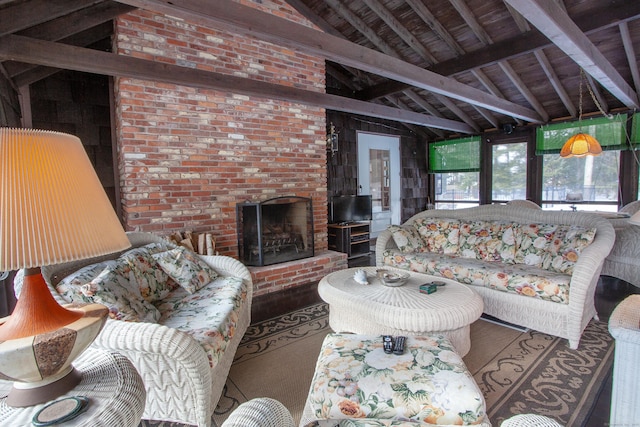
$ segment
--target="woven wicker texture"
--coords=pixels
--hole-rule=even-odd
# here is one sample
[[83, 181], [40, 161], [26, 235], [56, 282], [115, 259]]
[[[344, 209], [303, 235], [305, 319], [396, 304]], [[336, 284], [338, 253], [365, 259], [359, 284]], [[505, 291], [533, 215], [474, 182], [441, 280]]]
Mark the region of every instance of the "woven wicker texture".
[[[552, 335], [568, 339], [571, 348], [577, 349], [583, 331], [591, 319], [597, 316], [594, 300], [595, 290], [604, 261], [611, 250], [615, 240], [614, 228], [607, 220], [595, 214], [579, 212], [554, 211], [499, 205], [485, 205], [471, 208], [452, 210], [426, 210], [412, 217], [405, 223], [411, 223], [419, 218], [454, 218], [472, 220], [500, 220], [523, 223], [569, 224], [597, 229], [594, 241], [581, 253], [571, 278], [569, 304], [559, 304], [476, 286], [472, 288], [483, 297], [484, 303], [484, 312], [499, 319]], [[382, 266], [384, 249], [396, 247], [390, 232], [385, 230], [379, 234], [376, 244], [376, 266]]]
[[[615, 218], [609, 220], [615, 229], [616, 237], [614, 245], [610, 253], [605, 260], [601, 274], [619, 278], [640, 288], [640, 264], [637, 262], [640, 257], [640, 226], [634, 225], [629, 223], [629, 218]], [[621, 208], [619, 212], [632, 215], [640, 209], [640, 201], [634, 201]]]
[[514, 200], [507, 202], [508, 207], [509, 206], [527, 208], [538, 209], [542, 209], [539, 205], [532, 201], [524, 199], [517, 199], [519, 200]]
[[[145, 389], [141, 378], [132, 364], [127, 358], [117, 353], [107, 352], [89, 348], [73, 363], [75, 367], [82, 375], [82, 380], [79, 385], [63, 396], [85, 396], [91, 399], [87, 410], [76, 418], [63, 424], [67, 426], [110, 427], [116, 426], [127, 427], [138, 426], [144, 409], [145, 399]], [[32, 418], [45, 404], [24, 408], [11, 408], [6, 405], [6, 397], [0, 400], [0, 425], [13, 427], [22, 426], [32, 426]], [[0, 391], [4, 396], [11, 387], [11, 383], [2, 381], [0, 385]]]
[[609, 331], [615, 339], [615, 351], [612, 390], [612, 399], [610, 417], [610, 425], [636, 425], [640, 419], [640, 373], [637, 366], [640, 356], [640, 295], [631, 295], [621, 302], [614, 310], [609, 321]]
[[[240, 261], [224, 256], [200, 256], [203, 260], [222, 276], [233, 276], [241, 278], [247, 283], [247, 303], [241, 308], [235, 333], [217, 365], [211, 368], [205, 352], [198, 342], [186, 333], [159, 324], [128, 322], [108, 320], [92, 346], [105, 350], [117, 351], [129, 359], [141, 375], [147, 392], [147, 398], [143, 419], [173, 421], [207, 427], [211, 425], [211, 417], [223, 390], [237, 348], [250, 322], [251, 302], [253, 288], [251, 274]], [[67, 275], [86, 265], [118, 257], [119, 253], [65, 264], [44, 267], [42, 271], [46, 281], [51, 284], [55, 284]], [[127, 233], [133, 248], [154, 242], [165, 242], [170, 247], [175, 247], [158, 236], [148, 233]], [[57, 294], [52, 288], [52, 293]]]
[[270, 398], [255, 398], [240, 405], [227, 419], [222, 425], [222, 427], [295, 427], [294, 421], [290, 413], [284, 405], [278, 401]]
[[530, 414], [520, 414], [509, 418], [502, 423], [500, 427], [562, 427], [562, 425], [552, 419], [545, 416], [536, 415]]
[[[375, 277], [375, 267], [366, 267], [365, 270], [370, 278], [370, 285], [358, 285], [353, 279], [354, 272], [358, 269], [348, 269], [335, 272], [323, 277], [318, 286], [318, 292], [324, 301], [330, 304], [330, 325], [333, 330], [339, 332], [351, 332], [361, 334], [419, 335], [427, 332], [443, 332], [451, 341], [459, 354], [464, 356], [470, 350], [469, 325], [481, 316], [483, 309], [482, 299], [472, 290], [454, 281], [412, 272], [406, 284], [400, 287], [388, 287], [381, 284]], [[447, 285], [438, 289], [436, 293], [428, 295], [419, 294], [418, 286], [433, 280], [445, 281]]]

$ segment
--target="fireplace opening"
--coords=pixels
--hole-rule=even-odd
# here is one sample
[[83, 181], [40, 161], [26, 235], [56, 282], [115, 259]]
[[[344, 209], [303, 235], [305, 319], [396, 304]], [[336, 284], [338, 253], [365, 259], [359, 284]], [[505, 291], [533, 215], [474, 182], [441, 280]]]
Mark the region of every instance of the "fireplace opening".
[[290, 196], [270, 199], [259, 203], [245, 202], [236, 205], [239, 259], [247, 266], [262, 266], [280, 263], [314, 256], [314, 236], [312, 200], [308, 198]]

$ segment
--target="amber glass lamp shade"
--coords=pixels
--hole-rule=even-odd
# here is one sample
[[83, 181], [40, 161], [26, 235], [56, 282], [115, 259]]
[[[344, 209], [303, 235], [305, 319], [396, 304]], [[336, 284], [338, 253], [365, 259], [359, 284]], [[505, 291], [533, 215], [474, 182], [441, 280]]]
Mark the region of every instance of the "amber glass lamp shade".
[[564, 158], [573, 157], [596, 156], [602, 153], [602, 148], [596, 139], [585, 133], [578, 133], [569, 138], [565, 143], [561, 149], [560, 156]]
[[41, 266], [62, 263], [106, 254], [126, 249], [130, 244], [80, 140], [76, 136], [55, 132], [0, 127], [0, 271], [25, 269], [25, 279], [15, 308], [11, 316], [0, 320], [0, 379], [15, 381], [7, 400], [8, 405], [27, 406], [50, 400], [74, 387], [80, 379], [70, 363], [93, 341], [104, 324], [108, 311], [104, 306], [96, 304], [68, 307], [61, 306], [53, 297], [40, 271]]

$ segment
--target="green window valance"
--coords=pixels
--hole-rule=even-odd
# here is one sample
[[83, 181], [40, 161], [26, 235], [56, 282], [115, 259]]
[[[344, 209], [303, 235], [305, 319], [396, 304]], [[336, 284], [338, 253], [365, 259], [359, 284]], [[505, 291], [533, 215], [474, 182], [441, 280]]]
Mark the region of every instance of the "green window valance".
[[460, 172], [478, 172], [480, 169], [480, 145], [481, 139], [479, 136], [429, 143], [429, 173]]
[[626, 126], [627, 114], [617, 114], [612, 120], [606, 117], [602, 117], [571, 122], [546, 125], [538, 128], [536, 138], [536, 155], [549, 154], [555, 154], [559, 153], [563, 145], [569, 137], [579, 132], [586, 133], [596, 138], [604, 150], [620, 150], [629, 149], [626, 140]]
[[640, 149], [640, 113], [635, 113], [632, 117], [632, 122], [630, 139], [631, 147], [635, 150]]

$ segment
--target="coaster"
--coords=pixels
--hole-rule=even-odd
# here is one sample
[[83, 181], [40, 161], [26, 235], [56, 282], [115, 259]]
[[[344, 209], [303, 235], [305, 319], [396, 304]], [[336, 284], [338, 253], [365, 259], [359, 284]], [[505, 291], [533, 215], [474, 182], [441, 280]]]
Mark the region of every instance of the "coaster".
[[39, 427], [51, 426], [59, 423], [68, 421], [76, 417], [86, 410], [89, 402], [89, 399], [83, 396], [72, 396], [55, 401], [46, 405], [33, 416], [32, 423], [33, 425]]

